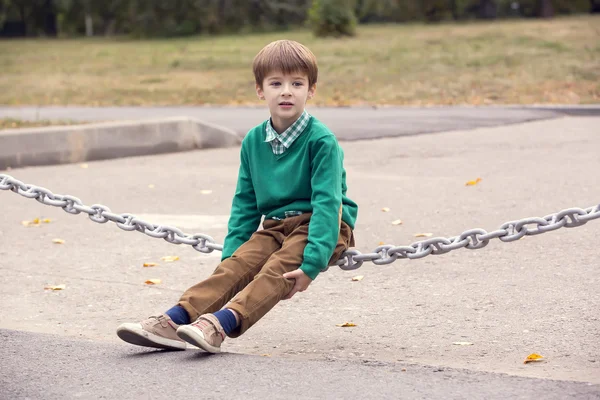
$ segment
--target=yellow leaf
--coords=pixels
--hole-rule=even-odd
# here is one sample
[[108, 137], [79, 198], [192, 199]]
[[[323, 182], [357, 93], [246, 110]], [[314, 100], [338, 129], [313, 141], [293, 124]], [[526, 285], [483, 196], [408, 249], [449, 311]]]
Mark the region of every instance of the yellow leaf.
[[399, 219], [397, 220], [392, 221], [392, 224], [395, 225], [399, 225], [403, 223], [402, 220]]
[[538, 354], [534, 353], [532, 353], [524, 360], [524, 364], [526, 364], [532, 362], [544, 361], [542, 356]]
[[[23, 221], [21, 222], [23, 226], [28, 227], [40, 227], [39, 220], [40, 219], [38, 219], [31, 221]], [[39, 221], [37, 223], [36, 220]]]
[[63, 244], [66, 242], [62, 239], [60, 239], [56, 238], [52, 240], [53, 243], [58, 244]]
[[454, 345], [460, 345], [464, 346], [473, 345], [473, 343], [469, 342], [453, 342]]
[[145, 283], [146, 284], [150, 285], [159, 284], [161, 283], [161, 279], [148, 279], [150, 280], [146, 280]]
[[390, 210], [391, 209], [387, 207], [383, 207], [381, 211], [384, 212], [389, 212]]
[[50, 223], [51, 221], [51, 219], [47, 218], [46, 218], [41, 221], [44, 223]]
[[45, 290], [62, 290], [66, 288], [66, 286], [65, 284], [62, 284], [58, 285], [49, 285], [44, 287]]
[[363, 279], [364, 277], [363, 275], [359, 275], [354, 277], [353, 276], [352, 281], [359, 281]]
[[385, 244], [383, 241], [381, 243], [380, 241], [378, 245], [380, 246]]
[[165, 256], [160, 259], [166, 262], [171, 262], [179, 260], [179, 257], [177, 256]]
[[143, 267], [151, 267], [159, 265], [157, 263], [147, 262], [149, 263], [145, 263], [144, 262]]
[[39, 218], [35, 218], [32, 222], [34, 224], [40, 224], [40, 220]]
[[431, 237], [432, 235], [432, 233], [418, 233], [413, 236], [417, 237]]
[[271, 357], [271, 355], [269, 354], [263, 354], [260, 356], [267, 357]]
[[205, 195], [207, 194], [211, 194], [212, 192], [212, 190], [201, 190], [200, 193]]
[[347, 322], [343, 324], [336, 324], [336, 326], [341, 327], [353, 327], [357, 326], [355, 324], [350, 322]]
[[483, 179], [478, 177], [476, 180], [472, 180], [465, 183], [467, 184], [464, 185], [469, 186], [473, 186], [480, 182]]

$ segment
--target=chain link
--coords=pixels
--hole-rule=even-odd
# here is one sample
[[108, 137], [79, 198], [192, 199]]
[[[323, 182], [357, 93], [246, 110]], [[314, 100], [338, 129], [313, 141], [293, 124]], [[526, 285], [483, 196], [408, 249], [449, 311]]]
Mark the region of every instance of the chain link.
[[[441, 255], [463, 247], [472, 250], [484, 248], [493, 239], [498, 239], [504, 242], [516, 241], [527, 235], [536, 235], [562, 228], [571, 228], [581, 226], [592, 220], [600, 218], [600, 204], [585, 209], [577, 208], [570, 208], [542, 217], [531, 217], [504, 223], [498, 230], [490, 232], [478, 228], [465, 231], [458, 236], [448, 238], [438, 237], [412, 243], [408, 246], [381, 245], [371, 253], [362, 253], [354, 248], [344, 252], [339, 260], [332, 264], [338, 266], [343, 270], [354, 270], [360, 268], [364, 262], [371, 262], [377, 265], [391, 264], [398, 259], [417, 259], [432, 255]], [[153, 224], [142, 220], [131, 214], [114, 214], [108, 207], [98, 204], [87, 206], [79, 199], [73, 196], [55, 194], [46, 188], [26, 184], [8, 175], [0, 174], [0, 190], [9, 190], [44, 204], [62, 208], [66, 212], [72, 214], [86, 213], [92, 221], [99, 223], [113, 222], [121, 229], [128, 231], [138, 231], [151, 237], [163, 239], [170, 243], [190, 245], [196, 250], [203, 253], [210, 253], [216, 250], [222, 251], [223, 246], [216, 243], [212, 237], [204, 234], [186, 234], [174, 227]]]

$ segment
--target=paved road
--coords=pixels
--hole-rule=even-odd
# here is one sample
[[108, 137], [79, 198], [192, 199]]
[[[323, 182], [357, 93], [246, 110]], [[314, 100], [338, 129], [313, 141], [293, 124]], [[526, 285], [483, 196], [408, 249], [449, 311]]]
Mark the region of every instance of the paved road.
[[[354, 140], [407, 135], [495, 126], [560, 117], [566, 115], [600, 115], [600, 106], [528, 107], [448, 107], [414, 108], [387, 107], [381, 108], [309, 108], [310, 112], [325, 122], [341, 140]], [[268, 117], [268, 110], [264, 107], [257, 108], [203, 107], [37, 107], [0, 107], [0, 118], [10, 117], [31, 120], [43, 119], [97, 121], [132, 119], [143, 119], [178, 116], [193, 117], [230, 128], [244, 136], [248, 130]]]
[[[347, 272], [334, 268], [320, 275], [306, 292], [280, 304], [242, 337], [224, 342], [225, 357], [207, 359], [193, 355], [144, 353], [119, 342], [114, 331], [121, 322], [138, 320], [172, 305], [184, 289], [211, 273], [220, 254], [206, 255], [134, 232], [123, 232], [112, 224], [98, 224], [4, 190], [0, 195], [0, 328], [57, 335], [61, 337], [15, 334], [2, 341], [2, 375], [12, 383], [10, 389], [32, 397], [46, 384], [49, 399], [67, 388], [73, 396], [90, 386], [110, 397], [137, 398], [176, 383], [201, 387], [205, 371], [227, 375], [215, 386], [224, 398], [251, 389], [250, 397], [260, 398], [264, 391], [284, 388], [319, 398], [315, 388], [330, 388], [335, 397], [378, 394], [395, 398], [406, 392], [408, 397], [508, 398], [523, 398], [556, 397], [599, 398], [597, 385], [588, 391], [572, 382], [600, 384], [600, 308], [597, 240], [600, 235], [600, 221], [525, 238], [513, 243], [492, 242], [482, 250], [465, 250], [382, 266], [366, 264], [359, 270]], [[429, 232], [436, 236], [453, 236], [471, 228], [497, 229], [503, 222], [530, 216], [542, 216], [570, 207], [589, 207], [600, 202], [599, 117], [564, 117], [509, 126], [374, 140], [344, 142], [350, 196], [361, 205], [356, 233], [358, 251], [371, 252], [379, 243], [408, 244], [416, 240], [415, 233]], [[9, 173], [22, 181], [78, 197], [86, 204], [102, 203], [118, 213], [131, 212], [151, 222], [173, 224], [191, 233], [203, 231], [222, 243], [238, 166], [238, 149], [230, 148], [91, 162], [86, 169], [77, 164], [13, 169]], [[207, 367], [180, 375], [177, 367], [201, 359]], [[403, 379], [397, 365], [429, 365]], [[53, 221], [38, 227], [24, 227], [20, 221], [46, 216]], [[533, 352], [544, 355], [546, 362], [523, 365], [523, 359]], [[284, 378], [276, 382], [258, 376], [282, 370]], [[159, 259], [167, 255], [180, 255], [179, 262], [165, 264]], [[65, 291], [47, 291], [43, 286], [65, 284]], [[162, 278], [161, 285], [146, 286], [144, 280]], [[160, 370], [144, 377], [149, 363]], [[465, 181], [482, 178], [477, 186], [465, 186]], [[355, 322], [356, 328], [339, 328], [342, 322]], [[74, 337], [92, 341], [88, 346], [72, 341]], [[442, 380], [436, 367], [452, 374]], [[144, 262], [159, 262], [155, 268], [143, 268]], [[570, 383], [541, 382], [536, 379], [554, 379]], [[109, 384], [121, 390], [118, 394], [109, 392]], [[357, 283], [350, 278], [360, 274], [365, 278]], [[552, 389], [539, 397], [537, 388]], [[52, 242], [56, 237], [66, 241], [61, 246]], [[398, 218], [403, 225], [391, 225]]]
[[[119, 345], [46, 335], [4, 330], [0, 330], [0, 339], [3, 344], [0, 351], [6, 369], [0, 376], [0, 397], [4, 399], [142, 399], [190, 398], [211, 399], [233, 398], [254, 399], [400, 399], [527, 399], [531, 398], [564, 400], [569, 398], [594, 399], [600, 397], [600, 385], [517, 377], [490, 373], [406, 364], [377, 362], [348, 362], [304, 361], [282, 358], [271, 358], [230, 353], [214, 356], [198, 351], [175, 352], [149, 351]], [[5, 364], [11, 359], [10, 368]]]

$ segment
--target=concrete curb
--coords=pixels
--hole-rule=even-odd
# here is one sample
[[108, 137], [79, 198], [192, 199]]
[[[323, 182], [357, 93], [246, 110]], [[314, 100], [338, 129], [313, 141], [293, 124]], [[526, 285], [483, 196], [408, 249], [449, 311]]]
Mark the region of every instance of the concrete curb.
[[185, 151], [206, 148], [213, 148], [237, 146], [241, 143], [241, 139], [233, 130], [187, 117], [172, 117], [153, 120], [107, 122], [81, 125], [2, 130], [0, 134], [0, 169], [30, 166], [74, 163], [87, 161]]

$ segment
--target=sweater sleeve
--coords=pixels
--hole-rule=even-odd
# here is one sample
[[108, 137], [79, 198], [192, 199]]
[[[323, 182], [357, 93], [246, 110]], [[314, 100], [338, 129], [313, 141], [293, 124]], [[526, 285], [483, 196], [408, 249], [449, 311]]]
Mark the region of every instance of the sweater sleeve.
[[222, 261], [231, 256], [242, 244], [246, 242], [257, 229], [260, 223], [261, 215], [258, 210], [255, 193], [248, 161], [248, 156], [246, 146], [242, 143], [240, 155], [240, 164], [235, 194], [232, 201], [231, 212], [228, 223], [228, 232], [225, 238], [222, 254]]
[[331, 135], [319, 139], [311, 150], [311, 182], [312, 192], [311, 196], [312, 214], [309, 224], [308, 239], [303, 255], [303, 262], [300, 269], [313, 280], [327, 266], [335, 248], [338, 240], [340, 229], [339, 211], [342, 200], [342, 160], [339, 147], [335, 136]]

